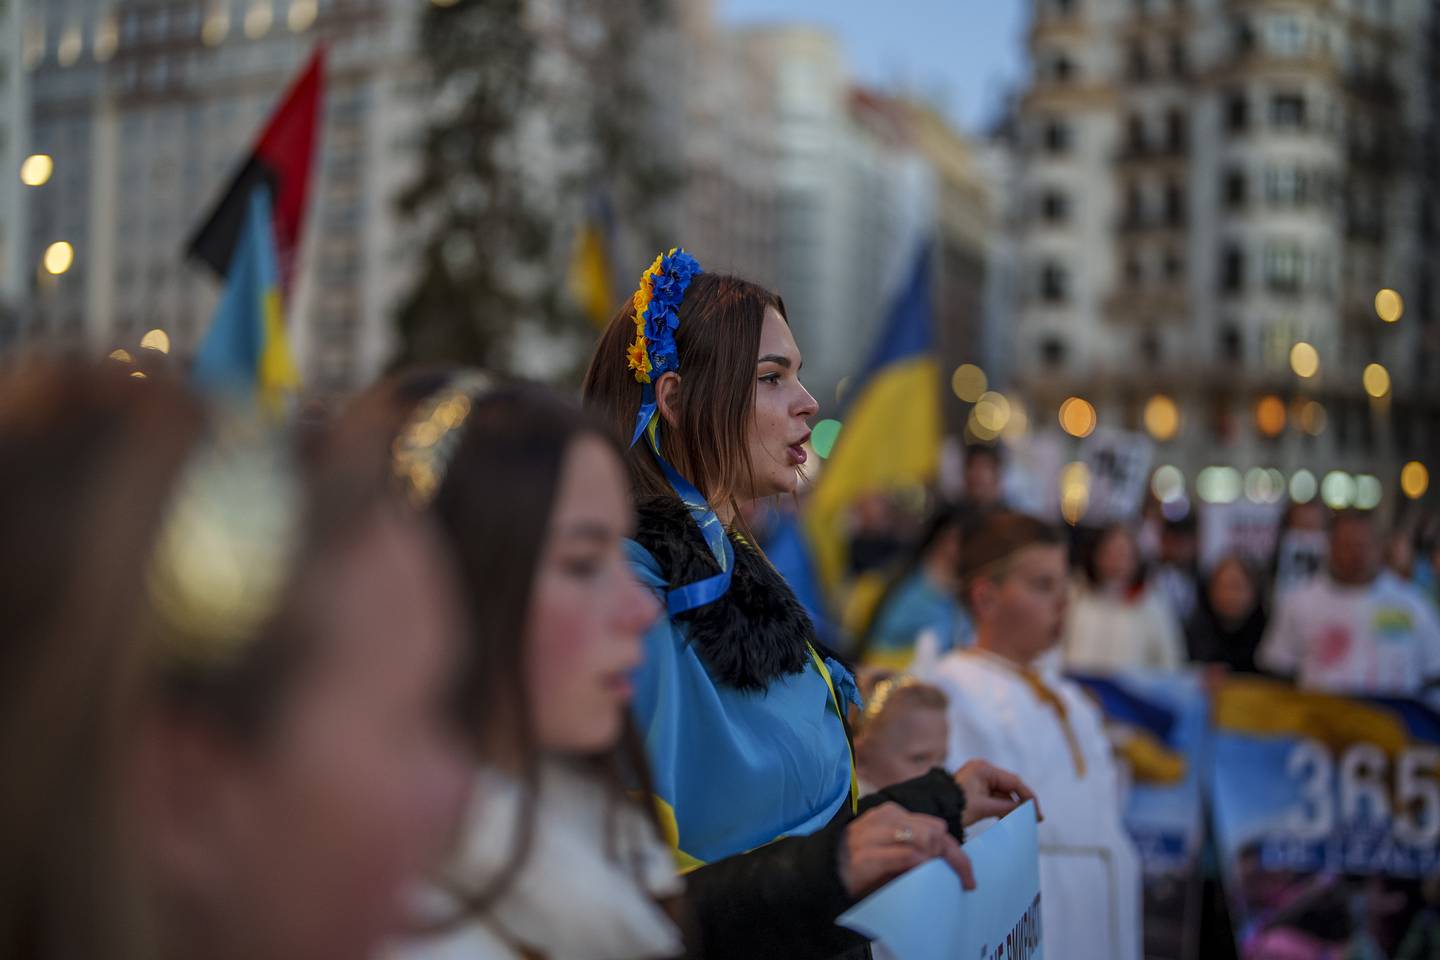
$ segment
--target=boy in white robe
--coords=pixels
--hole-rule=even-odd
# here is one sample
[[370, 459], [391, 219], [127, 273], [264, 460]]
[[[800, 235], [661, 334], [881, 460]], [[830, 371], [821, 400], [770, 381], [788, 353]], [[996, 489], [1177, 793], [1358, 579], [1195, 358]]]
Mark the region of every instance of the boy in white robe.
[[949, 761], [978, 755], [1013, 770], [1032, 785], [1046, 818], [1039, 825], [1042, 920], [1046, 955], [1061, 960], [1138, 960], [1141, 956], [1141, 884], [1138, 858], [1121, 822], [1121, 802], [1116, 770], [1098, 709], [1075, 684], [1059, 675], [1055, 656], [1046, 657], [1063, 636], [1069, 582], [1064, 535], [1042, 522], [1017, 513], [992, 515], [967, 541], [962, 562], [964, 592], [977, 628], [974, 647], [948, 653], [924, 677], [948, 695]]

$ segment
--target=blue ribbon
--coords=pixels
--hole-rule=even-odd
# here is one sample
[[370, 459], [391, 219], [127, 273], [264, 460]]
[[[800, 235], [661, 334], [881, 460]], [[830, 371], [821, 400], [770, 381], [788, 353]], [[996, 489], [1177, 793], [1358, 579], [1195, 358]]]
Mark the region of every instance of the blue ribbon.
[[631, 442], [632, 447], [643, 434], [665, 477], [699, 529], [720, 569], [718, 574], [668, 590], [666, 596], [667, 612], [672, 616], [706, 605], [722, 597], [729, 590], [734, 566], [734, 548], [719, 518], [701, 492], [665, 459], [660, 450], [659, 435], [659, 419], [656, 413], [653, 385], [643, 384], [641, 415]]

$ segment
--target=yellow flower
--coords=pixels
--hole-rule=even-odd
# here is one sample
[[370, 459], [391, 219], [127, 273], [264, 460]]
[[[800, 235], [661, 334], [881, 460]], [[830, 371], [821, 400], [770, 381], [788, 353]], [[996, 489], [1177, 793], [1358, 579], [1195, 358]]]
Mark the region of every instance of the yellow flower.
[[641, 383], [649, 383], [651, 366], [650, 360], [648, 356], [646, 338], [642, 335], [637, 335], [636, 339], [627, 352], [628, 367], [634, 371], [636, 380]]

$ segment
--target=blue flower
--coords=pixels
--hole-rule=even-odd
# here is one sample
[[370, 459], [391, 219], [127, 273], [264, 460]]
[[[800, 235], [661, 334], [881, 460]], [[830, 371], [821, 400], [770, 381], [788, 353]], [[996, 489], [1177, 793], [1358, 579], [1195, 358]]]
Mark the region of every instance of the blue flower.
[[646, 336], [657, 348], [663, 345], [670, 337], [671, 325], [668, 318], [675, 315], [673, 309], [667, 310], [660, 304], [652, 300], [651, 304], [646, 314]]

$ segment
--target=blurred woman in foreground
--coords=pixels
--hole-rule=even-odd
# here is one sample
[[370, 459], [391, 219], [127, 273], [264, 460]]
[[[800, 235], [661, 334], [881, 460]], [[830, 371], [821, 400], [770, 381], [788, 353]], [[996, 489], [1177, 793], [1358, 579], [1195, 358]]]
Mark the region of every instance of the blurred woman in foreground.
[[457, 618], [449, 575], [424, 527], [367, 488], [327, 476], [307, 489], [278, 442], [250, 428], [211, 417], [182, 390], [158, 379], [132, 380], [121, 369], [37, 368], [0, 383], [0, 756], [7, 787], [0, 795], [0, 955], [37, 959], [171, 957], [360, 960], [404, 924], [407, 893], [442, 847], [464, 784], [440, 715], [440, 693], [455, 650]]

